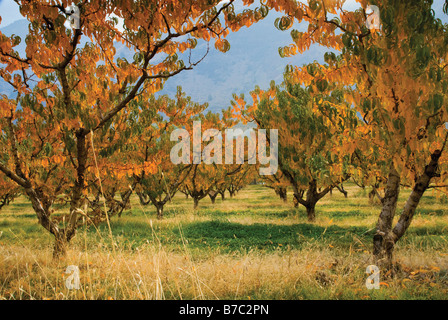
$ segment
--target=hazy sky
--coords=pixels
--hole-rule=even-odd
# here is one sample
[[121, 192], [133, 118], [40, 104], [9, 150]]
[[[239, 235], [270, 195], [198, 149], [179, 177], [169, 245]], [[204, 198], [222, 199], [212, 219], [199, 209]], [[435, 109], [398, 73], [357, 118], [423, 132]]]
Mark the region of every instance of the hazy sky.
[[19, 10], [19, 6], [12, 0], [0, 0], [0, 15], [2, 19], [2, 21], [0, 27], [4, 27], [10, 24], [15, 21], [23, 18], [20, 14]]

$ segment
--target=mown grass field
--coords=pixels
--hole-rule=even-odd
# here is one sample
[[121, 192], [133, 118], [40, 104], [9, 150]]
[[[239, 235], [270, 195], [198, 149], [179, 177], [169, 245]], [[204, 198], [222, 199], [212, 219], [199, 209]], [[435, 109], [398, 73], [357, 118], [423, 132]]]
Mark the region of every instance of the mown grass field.
[[[58, 261], [52, 261], [53, 238], [40, 226], [30, 205], [23, 196], [0, 211], [0, 299], [448, 299], [448, 208], [446, 199], [428, 191], [422, 201], [409, 231], [396, 247], [395, 258], [399, 270], [395, 275], [380, 273], [380, 290], [368, 290], [365, 285], [367, 266], [371, 264], [372, 237], [381, 206], [369, 202], [367, 192], [347, 183], [348, 199], [336, 190], [318, 203], [316, 223], [307, 223], [305, 209], [293, 209], [291, 193], [285, 205], [270, 189], [256, 185], [247, 186], [234, 199], [218, 200], [213, 206], [209, 198], [203, 199], [197, 212], [193, 212], [193, 202], [182, 194], [177, 194], [165, 210], [165, 219], [158, 221], [153, 206], [141, 207], [136, 196], [132, 200], [131, 207], [121, 218], [112, 217], [110, 232], [107, 224], [79, 230], [69, 249], [67, 257]], [[80, 268], [81, 289], [67, 290], [65, 269], [71, 264]], [[402, 206], [409, 191], [402, 190], [398, 209]]]

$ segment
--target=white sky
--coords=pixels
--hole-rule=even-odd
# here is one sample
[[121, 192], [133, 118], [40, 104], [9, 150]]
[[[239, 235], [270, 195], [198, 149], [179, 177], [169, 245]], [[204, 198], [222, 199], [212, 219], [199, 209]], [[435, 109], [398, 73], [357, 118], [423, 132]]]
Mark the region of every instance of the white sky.
[[0, 0], [0, 15], [2, 19], [2, 21], [0, 25], [0, 27], [4, 27], [12, 23], [17, 20], [23, 19], [19, 11], [19, 6], [12, 0]]

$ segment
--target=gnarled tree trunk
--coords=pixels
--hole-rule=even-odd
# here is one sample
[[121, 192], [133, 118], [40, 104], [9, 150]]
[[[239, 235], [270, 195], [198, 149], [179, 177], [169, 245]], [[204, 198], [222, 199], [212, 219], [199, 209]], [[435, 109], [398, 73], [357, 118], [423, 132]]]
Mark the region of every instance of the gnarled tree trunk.
[[211, 200], [212, 204], [215, 204], [216, 198], [218, 194], [218, 192], [217, 191], [213, 191], [213, 190], [208, 193], [210, 194], [208, 194]]
[[162, 219], [163, 219], [164, 204], [166, 204], [162, 201], [158, 201], [155, 205], [157, 213], [157, 219], [161, 220]]
[[395, 168], [391, 168], [387, 182], [385, 195], [382, 202], [383, 207], [378, 220], [376, 233], [373, 240], [373, 253], [376, 264], [389, 268], [393, 265], [393, 255], [394, 247], [398, 240], [403, 236], [410, 225], [418, 205], [424, 193], [427, 189], [433, 177], [437, 176], [438, 162], [442, 153], [440, 150], [436, 150], [431, 156], [430, 162], [425, 168], [423, 174], [417, 177], [414, 187], [405, 204], [399, 220], [392, 230], [392, 225], [398, 200], [400, 179], [399, 175]]
[[[315, 220], [315, 208], [318, 201], [323, 198], [326, 194], [330, 192], [331, 189], [335, 187], [335, 185], [329, 186], [318, 192], [317, 185], [317, 181], [314, 179], [309, 182], [308, 188], [306, 192], [306, 199], [303, 198], [304, 191], [298, 189], [297, 185], [293, 185], [294, 193], [294, 199], [306, 208], [308, 221], [313, 223]], [[346, 180], [350, 177], [348, 176], [343, 180]]]
[[280, 197], [281, 200], [283, 200], [283, 202], [287, 202], [287, 188], [283, 187], [280, 187], [275, 189], [276, 194]]
[[197, 210], [199, 204], [199, 200], [201, 200], [197, 197], [193, 197], [194, 203], [194, 210]]
[[392, 253], [395, 239], [392, 233], [392, 224], [396, 209], [399, 195], [400, 181], [400, 177], [395, 168], [391, 168], [389, 174], [382, 205], [382, 209], [378, 220], [376, 233], [373, 240], [373, 253], [377, 264], [390, 264], [392, 260]]
[[344, 194], [345, 199], [346, 198], [348, 197], [348, 193], [344, 188], [342, 183], [340, 186], [336, 186], [336, 187], [338, 190], [339, 191]]

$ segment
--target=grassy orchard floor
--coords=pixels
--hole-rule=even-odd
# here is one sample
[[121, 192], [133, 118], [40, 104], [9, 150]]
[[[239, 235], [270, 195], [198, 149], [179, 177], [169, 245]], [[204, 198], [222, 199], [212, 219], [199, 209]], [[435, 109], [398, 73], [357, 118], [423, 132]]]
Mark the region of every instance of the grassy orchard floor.
[[[198, 212], [194, 214], [192, 200], [179, 193], [165, 209], [165, 220], [157, 221], [153, 206], [141, 207], [136, 196], [132, 198], [132, 207], [120, 218], [114, 217], [111, 222], [112, 237], [117, 245], [113, 248], [107, 223], [98, 228], [80, 229], [72, 243], [66, 258], [56, 262], [51, 259], [53, 238], [40, 227], [29, 202], [23, 196], [0, 212], [0, 299], [253, 299], [448, 299], [448, 210], [447, 201], [429, 192], [424, 197], [409, 231], [396, 247], [396, 259], [401, 271], [393, 278], [381, 272], [381, 289], [368, 291], [365, 286], [365, 269], [371, 262], [372, 238], [380, 207], [369, 202], [366, 192], [353, 185], [347, 184], [348, 199], [337, 191], [323, 199], [317, 206], [317, 221], [313, 224], [307, 223], [304, 208], [295, 210], [290, 203], [284, 204], [270, 189], [259, 186], [250, 186], [244, 189], [233, 199], [217, 200], [213, 206], [209, 198], [201, 200]], [[68, 265], [80, 266], [81, 290], [68, 290], [65, 286], [65, 270]], [[403, 190], [398, 208], [401, 208], [409, 191]]]

